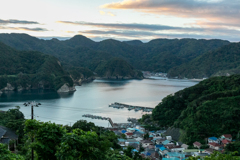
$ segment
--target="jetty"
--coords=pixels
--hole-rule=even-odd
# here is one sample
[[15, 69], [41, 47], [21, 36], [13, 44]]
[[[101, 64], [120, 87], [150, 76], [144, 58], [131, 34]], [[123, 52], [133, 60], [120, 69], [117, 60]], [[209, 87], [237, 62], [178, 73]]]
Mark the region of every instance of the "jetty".
[[114, 103], [109, 104], [109, 107], [111, 107], [119, 109], [127, 108], [129, 111], [132, 110], [137, 111], [135, 112], [142, 110], [144, 112], [152, 112], [153, 108], [149, 107], [145, 107], [132, 105], [125, 104], [116, 102]]
[[114, 127], [115, 126], [111, 118], [107, 117], [98, 116], [89, 114], [85, 114], [81, 116], [83, 117], [95, 119], [104, 120], [108, 120], [111, 126]]

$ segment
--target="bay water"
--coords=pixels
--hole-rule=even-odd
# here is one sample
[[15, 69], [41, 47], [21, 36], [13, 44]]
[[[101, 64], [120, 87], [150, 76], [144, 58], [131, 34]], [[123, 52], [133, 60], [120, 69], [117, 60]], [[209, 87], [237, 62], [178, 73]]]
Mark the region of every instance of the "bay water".
[[140, 118], [146, 112], [139, 111], [137, 112], [133, 110], [129, 111], [127, 108], [119, 109], [108, 107], [109, 104], [116, 102], [127, 104], [154, 108], [165, 97], [170, 94], [172, 94], [187, 87], [197, 84], [198, 82], [189, 80], [167, 79], [155, 77], [151, 79], [135, 80], [94, 80], [93, 82], [84, 84], [81, 86], [76, 86], [77, 92], [60, 94], [50, 90], [38, 90], [15, 92], [5, 92], [0, 97], [0, 109], [5, 111], [19, 105], [27, 120], [31, 118], [31, 107], [25, 107], [23, 103], [31, 101], [41, 102], [40, 106], [34, 108], [34, 118], [41, 121], [50, 121], [58, 124], [71, 125], [77, 121], [82, 119], [90, 122], [94, 122], [96, 125], [105, 127], [109, 126], [108, 121], [82, 117], [83, 114], [89, 114], [106, 117], [110, 117], [114, 123], [126, 123], [128, 117], [133, 118]]

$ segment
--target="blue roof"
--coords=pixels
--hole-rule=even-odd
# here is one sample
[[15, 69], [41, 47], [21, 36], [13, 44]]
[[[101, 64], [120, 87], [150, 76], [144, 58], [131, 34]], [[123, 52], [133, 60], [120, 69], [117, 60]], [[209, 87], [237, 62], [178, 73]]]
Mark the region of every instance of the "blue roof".
[[154, 131], [150, 131], [148, 132], [155, 133], [155, 131]]
[[173, 158], [162, 158], [162, 160], [180, 160], [180, 159], [175, 157]]
[[155, 145], [156, 148], [160, 148], [164, 146], [162, 145]]
[[148, 152], [144, 155], [149, 156], [152, 154]]
[[171, 142], [168, 140], [166, 140], [161, 143], [164, 145], [165, 145]]
[[148, 136], [151, 137], [153, 137], [153, 135]]
[[208, 138], [215, 141], [219, 138], [214, 137], [213, 137]]
[[161, 152], [162, 151], [167, 150], [165, 147], [160, 147]]
[[123, 133], [124, 133], [128, 132], [125, 130], [120, 131]]
[[134, 149], [133, 148], [132, 152], [138, 152], [138, 150]]
[[125, 142], [127, 140], [123, 139], [118, 139], [119, 142]]

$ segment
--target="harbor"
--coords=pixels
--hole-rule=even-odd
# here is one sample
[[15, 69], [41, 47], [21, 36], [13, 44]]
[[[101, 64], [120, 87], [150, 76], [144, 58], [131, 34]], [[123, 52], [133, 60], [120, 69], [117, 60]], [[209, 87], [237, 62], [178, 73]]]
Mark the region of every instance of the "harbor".
[[137, 112], [138, 111], [148, 112], [152, 112], [153, 108], [149, 107], [136, 106], [132, 105], [125, 104], [116, 102], [114, 103], [109, 104], [109, 107], [111, 107], [119, 109], [127, 108], [129, 111], [133, 110]]

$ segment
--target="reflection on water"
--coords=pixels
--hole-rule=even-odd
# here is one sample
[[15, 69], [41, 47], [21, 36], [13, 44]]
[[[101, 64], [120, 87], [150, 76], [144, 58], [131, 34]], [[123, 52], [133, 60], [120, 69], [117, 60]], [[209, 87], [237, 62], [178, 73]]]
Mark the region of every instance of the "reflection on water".
[[7, 110], [16, 106], [21, 106], [21, 110], [24, 114], [26, 118], [30, 118], [30, 107], [23, 107], [23, 103], [27, 101], [36, 101], [42, 103], [42, 105], [35, 109], [35, 118], [42, 121], [52, 121], [61, 124], [66, 124], [73, 123], [80, 119], [82, 119], [93, 122], [97, 125], [106, 126], [108, 125], [107, 121], [91, 119], [82, 117], [83, 114], [92, 114], [105, 117], [111, 117], [114, 123], [126, 123], [128, 117], [134, 117], [138, 118], [142, 116], [143, 112], [140, 111], [136, 112], [132, 110], [130, 112], [126, 109], [117, 109], [108, 107], [109, 103], [118, 102], [133, 105], [151, 107], [155, 107], [162, 99], [168, 95], [176, 92], [187, 87], [195, 85], [197, 82], [182, 80], [164, 80], [160, 79], [156, 80], [148, 79], [142, 80], [95, 80], [90, 83], [84, 84], [81, 86], [76, 86], [76, 92], [59, 94], [50, 90], [37, 90], [17, 92], [4, 92], [0, 98], [0, 110]]
[[0, 97], [0, 102], [3, 102], [24, 101], [43, 100], [50, 99], [67, 98], [73, 96], [73, 93], [58, 93], [53, 90], [44, 90], [40, 89], [38, 90], [33, 90], [15, 91], [7, 91], [3, 93]]

